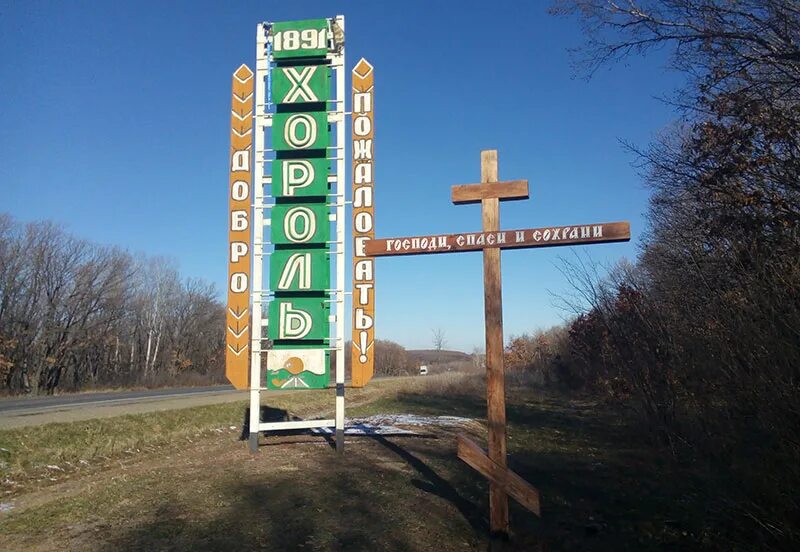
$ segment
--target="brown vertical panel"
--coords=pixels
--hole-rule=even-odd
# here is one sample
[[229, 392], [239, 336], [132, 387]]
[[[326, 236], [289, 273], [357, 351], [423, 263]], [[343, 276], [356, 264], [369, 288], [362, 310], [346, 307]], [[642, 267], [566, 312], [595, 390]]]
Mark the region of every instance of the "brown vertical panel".
[[252, 243], [251, 236], [252, 156], [253, 100], [253, 73], [244, 63], [233, 74], [232, 87], [231, 131], [228, 228], [229, 232], [228, 263], [228, 286], [226, 320], [226, 378], [238, 389], [247, 389], [249, 380], [250, 302], [250, 266]]
[[354, 387], [362, 387], [370, 381], [374, 372], [375, 280], [374, 274], [375, 266], [374, 258], [365, 253], [365, 244], [374, 237], [374, 67], [362, 57], [352, 71], [352, 105], [353, 205], [353, 295], [351, 369], [351, 382]]
[[[483, 252], [487, 380], [487, 405], [489, 458], [500, 467], [506, 468], [506, 421], [504, 383], [503, 333], [500, 248], [486, 248]], [[505, 490], [495, 483], [490, 483], [490, 529], [493, 534], [509, 532], [508, 500]], [[499, 199], [495, 198], [482, 199], [483, 232], [493, 232], [499, 230]], [[483, 150], [481, 154], [481, 183], [498, 182], [498, 162], [496, 150]]]

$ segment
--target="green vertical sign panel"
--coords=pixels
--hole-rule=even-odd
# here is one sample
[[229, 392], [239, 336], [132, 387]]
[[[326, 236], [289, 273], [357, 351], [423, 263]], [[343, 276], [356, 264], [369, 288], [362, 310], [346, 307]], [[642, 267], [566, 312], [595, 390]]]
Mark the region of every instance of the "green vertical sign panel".
[[272, 135], [272, 146], [274, 150], [279, 151], [307, 150], [316, 149], [327, 149], [330, 143], [327, 119], [327, 112], [276, 113], [273, 118]]
[[277, 297], [269, 303], [269, 314], [268, 337], [273, 340], [318, 340], [327, 339], [329, 335], [329, 321], [330, 307], [326, 295], [321, 297]]
[[302, 202], [302, 198], [327, 196], [330, 190], [328, 181], [329, 163], [327, 159], [316, 158], [314, 159], [277, 159], [273, 161], [271, 170], [272, 178], [272, 195], [277, 198], [295, 197]]
[[323, 202], [313, 204], [279, 204], [272, 207], [271, 222], [271, 240], [274, 245], [326, 244], [330, 239], [330, 222], [328, 218], [328, 208]]
[[270, 289], [275, 292], [296, 291], [322, 291], [330, 288], [330, 256], [327, 249], [322, 250], [306, 249], [295, 250], [287, 249], [276, 249], [270, 256]]
[[327, 37], [328, 23], [327, 19], [311, 19], [295, 21], [274, 23], [272, 27], [273, 56], [275, 60], [312, 57], [325, 57], [328, 52], [328, 44]]
[[326, 65], [306, 65], [293, 67], [280, 67], [276, 68], [272, 77], [272, 97], [274, 102], [278, 104], [298, 104], [314, 102], [325, 102], [329, 100], [330, 92], [331, 68]]
[[338, 30], [329, 19], [311, 19], [273, 24], [269, 31], [273, 64], [271, 68], [270, 97], [276, 107], [272, 117], [270, 148], [276, 152], [271, 167], [271, 195], [277, 199], [270, 212], [270, 241], [276, 246], [269, 259], [269, 288], [275, 295], [269, 306], [268, 336], [274, 347], [266, 352], [265, 381], [269, 389], [326, 388], [330, 379], [330, 316], [331, 262], [334, 258], [330, 253], [331, 225], [329, 205], [331, 161], [327, 159], [331, 140], [327, 109], [332, 109], [332, 69], [327, 58], [332, 38]]

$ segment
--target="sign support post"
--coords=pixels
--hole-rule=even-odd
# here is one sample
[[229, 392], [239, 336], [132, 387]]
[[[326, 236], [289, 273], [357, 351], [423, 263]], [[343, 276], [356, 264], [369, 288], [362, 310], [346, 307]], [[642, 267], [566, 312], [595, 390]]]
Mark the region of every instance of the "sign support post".
[[269, 61], [266, 49], [267, 35], [262, 24], [258, 24], [256, 36], [256, 67], [254, 128], [255, 132], [254, 142], [253, 215], [252, 323], [251, 366], [250, 376], [249, 449], [252, 454], [258, 452], [258, 438], [260, 419], [260, 402], [262, 338], [264, 325], [262, 321], [262, 304], [264, 229], [264, 193], [263, 180], [265, 173], [264, 143], [267, 124], [271, 124], [270, 116], [266, 112], [265, 76], [269, 69]]
[[[345, 91], [345, 60], [344, 43], [333, 57], [333, 64], [336, 75], [337, 124], [336, 137], [336, 216], [337, 241], [336, 246], [336, 309], [335, 332], [336, 360], [335, 439], [337, 452], [341, 454], [344, 450], [345, 387], [345, 361], [344, 357], [345, 335], [344, 315], [345, 311], [345, 208], [345, 142], [344, 113]], [[345, 28], [344, 15], [338, 15], [334, 20], [343, 36]]]

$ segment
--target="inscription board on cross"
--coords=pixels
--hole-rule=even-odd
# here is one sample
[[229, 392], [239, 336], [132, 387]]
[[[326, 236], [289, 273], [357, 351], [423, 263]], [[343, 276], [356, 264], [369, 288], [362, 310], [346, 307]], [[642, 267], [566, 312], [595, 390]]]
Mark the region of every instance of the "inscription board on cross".
[[458, 252], [482, 250], [483, 254], [487, 390], [488, 454], [466, 437], [459, 435], [457, 456], [490, 480], [490, 531], [496, 535], [507, 535], [509, 530], [508, 494], [533, 513], [540, 515], [538, 490], [507, 468], [506, 410], [505, 406], [500, 249], [524, 248], [618, 242], [630, 240], [630, 227], [628, 222], [601, 223], [502, 231], [499, 228], [499, 201], [528, 199], [528, 180], [498, 181], [498, 159], [496, 150], [483, 150], [481, 154], [481, 183], [452, 186], [451, 197], [454, 204], [481, 203], [482, 232], [378, 239], [368, 241], [365, 248], [366, 254], [372, 256], [387, 256]]

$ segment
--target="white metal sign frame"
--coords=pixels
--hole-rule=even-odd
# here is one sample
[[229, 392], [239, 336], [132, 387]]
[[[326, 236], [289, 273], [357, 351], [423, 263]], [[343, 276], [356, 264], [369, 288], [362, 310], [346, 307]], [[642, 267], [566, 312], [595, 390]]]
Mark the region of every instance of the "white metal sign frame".
[[[266, 390], [261, 381], [262, 354], [269, 354], [261, 345], [268, 339], [263, 336], [268, 322], [263, 315], [264, 299], [272, 293], [264, 287], [263, 266], [264, 260], [270, 253], [265, 251], [264, 226], [271, 224], [265, 214], [273, 205], [266, 202], [265, 186], [271, 186], [271, 171], [265, 170], [272, 161], [272, 150], [265, 147], [265, 137], [274, 120], [266, 101], [267, 81], [272, 62], [272, 39], [269, 34], [270, 23], [258, 23], [257, 28], [255, 85], [253, 198], [252, 339], [251, 343], [249, 441], [251, 452], [257, 452], [259, 432], [292, 429], [335, 427], [337, 452], [343, 451], [345, 402], [344, 397], [345, 367], [344, 355], [345, 333], [344, 319], [345, 297], [345, 193], [346, 188], [345, 167], [345, 48], [342, 40], [326, 56], [334, 75], [336, 87], [335, 110], [328, 112], [328, 124], [335, 124], [335, 145], [330, 148], [328, 158], [336, 161], [335, 189], [329, 197], [336, 200], [328, 206], [335, 206], [335, 240], [331, 240], [329, 252], [335, 259], [335, 287], [330, 290], [335, 309], [332, 318], [334, 332], [329, 341], [329, 349], [335, 352], [336, 365], [335, 378], [335, 419], [328, 419], [274, 422], [261, 422], [261, 392]], [[343, 35], [345, 26], [343, 14], [332, 19]], [[328, 30], [329, 41], [334, 40], [334, 31]]]

